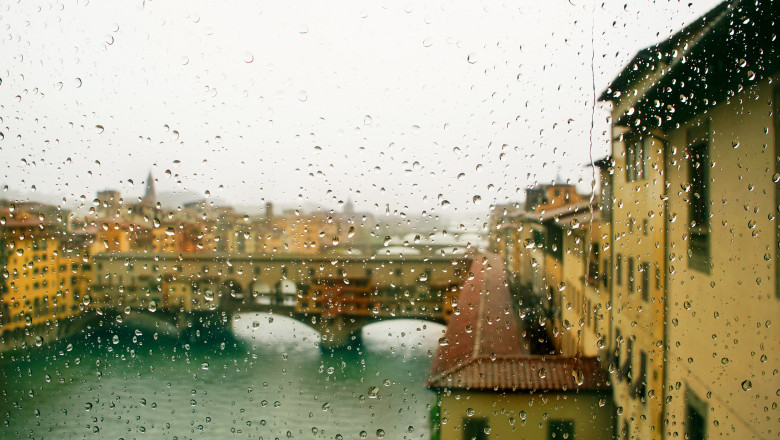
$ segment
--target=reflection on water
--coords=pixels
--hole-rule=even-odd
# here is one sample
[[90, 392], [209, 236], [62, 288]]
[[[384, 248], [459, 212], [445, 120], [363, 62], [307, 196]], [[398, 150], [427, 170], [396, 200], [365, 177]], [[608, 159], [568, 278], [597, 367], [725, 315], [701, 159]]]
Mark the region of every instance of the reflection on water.
[[363, 331], [363, 347], [324, 353], [317, 348], [318, 333], [289, 318], [264, 315], [243, 315], [233, 322], [234, 336], [209, 345], [185, 344], [171, 338], [153, 337], [150, 332], [121, 329], [80, 336], [1, 361], [0, 368], [0, 410], [3, 422], [0, 438], [33, 437], [59, 437], [134, 438], [145, 434], [150, 438], [223, 438], [361, 438], [428, 438], [428, 408], [434, 397], [423, 381], [444, 326], [418, 321], [398, 321], [374, 324]]

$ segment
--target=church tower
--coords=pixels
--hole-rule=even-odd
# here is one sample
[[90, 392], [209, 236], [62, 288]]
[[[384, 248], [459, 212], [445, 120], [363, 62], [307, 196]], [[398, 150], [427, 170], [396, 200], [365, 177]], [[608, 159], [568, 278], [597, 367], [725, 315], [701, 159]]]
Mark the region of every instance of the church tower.
[[154, 179], [151, 170], [150, 170], [149, 174], [146, 180], [146, 187], [144, 195], [142, 199], [142, 203], [146, 205], [154, 205], [157, 200], [154, 183]]
[[354, 215], [355, 211], [354, 210], [354, 206], [350, 197], [346, 202], [343, 207], [342, 214], [346, 216], [350, 216]]

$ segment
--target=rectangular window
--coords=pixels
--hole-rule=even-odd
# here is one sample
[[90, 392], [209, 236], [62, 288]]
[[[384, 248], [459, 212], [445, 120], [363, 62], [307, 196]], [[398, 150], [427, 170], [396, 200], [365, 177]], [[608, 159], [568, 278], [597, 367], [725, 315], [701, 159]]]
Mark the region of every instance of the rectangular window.
[[644, 139], [638, 138], [626, 143], [626, 180], [629, 182], [640, 180], [645, 178], [645, 167], [646, 157]]
[[623, 255], [619, 254], [616, 257], [616, 269], [615, 267], [616, 272], [615, 276], [616, 284], [620, 286], [621, 284], [622, 286], [622, 256]]
[[655, 288], [659, 290], [662, 289], [662, 278], [660, 269], [658, 264], [656, 262], [655, 264]]
[[599, 277], [599, 248], [598, 244], [592, 244], [590, 253], [588, 271], [588, 278], [591, 285], [597, 286]]
[[574, 420], [550, 420], [548, 424], [548, 440], [574, 440], [575, 438]]
[[533, 232], [533, 237], [534, 243], [536, 247], [542, 247], [544, 243], [544, 239], [542, 231], [538, 230], [539, 229], [534, 229]]
[[639, 374], [636, 375], [636, 380], [633, 386], [634, 397], [640, 399], [643, 403], [646, 402], [647, 394], [647, 370], [648, 357], [645, 351], [640, 351], [640, 355], [639, 366], [640, 369]]
[[653, 151], [653, 145], [656, 140], [652, 137], [648, 136], [643, 139], [642, 154], [642, 179], [647, 178], [647, 169], [652, 168], [651, 159], [651, 155]]
[[482, 417], [467, 417], [463, 419], [463, 440], [488, 440], [487, 431], [487, 419]]
[[641, 296], [643, 300], [648, 301], [650, 297], [650, 264], [646, 262], [641, 264], [640, 269], [642, 282], [641, 285]]
[[690, 189], [688, 195], [689, 205], [689, 266], [697, 270], [709, 272], [710, 248], [709, 232], [710, 226], [709, 211], [709, 132], [707, 122], [692, 128], [687, 131], [688, 142], [689, 176]]
[[563, 228], [557, 225], [549, 224], [547, 227], [547, 235], [546, 252], [558, 260], [562, 262], [563, 252]]
[[633, 142], [629, 142], [631, 143], [626, 143], [626, 181], [630, 182], [635, 180], [634, 176], [635, 164], [635, 150]]
[[628, 287], [627, 285], [629, 295], [635, 293], [634, 272], [635, 267], [634, 258], [630, 257], [627, 262], [627, 279]]
[[623, 364], [618, 372], [618, 379], [622, 381], [624, 379], [630, 382], [632, 378], [632, 366], [633, 358], [632, 354], [633, 348], [633, 340], [627, 337], [626, 350], [626, 355]]
[[592, 311], [591, 302], [588, 298], [588, 300], [586, 300], [586, 322], [588, 327], [591, 327], [592, 323]]
[[703, 440], [707, 438], [706, 431], [706, 418], [707, 410], [706, 405], [700, 398], [687, 389], [686, 393], [685, 438], [692, 440]]

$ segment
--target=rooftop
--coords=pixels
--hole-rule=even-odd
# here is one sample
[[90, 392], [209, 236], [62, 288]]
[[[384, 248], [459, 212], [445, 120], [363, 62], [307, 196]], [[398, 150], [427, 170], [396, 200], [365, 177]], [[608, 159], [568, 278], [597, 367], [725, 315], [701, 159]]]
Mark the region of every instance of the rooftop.
[[479, 390], [544, 391], [606, 390], [610, 387], [607, 376], [601, 369], [597, 359], [548, 355], [532, 355], [530, 349], [530, 341], [520, 337], [523, 322], [518, 322], [506, 279], [503, 262], [497, 255], [476, 255], [470, 267], [470, 278], [462, 287], [457, 303], [456, 311], [450, 319], [429, 373], [427, 383], [429, 387], [439, 388], [443, 387]]
[[474, 390], [547, 391], [606, 390], [610, 388], [607, 374], [602, 371], [596, 358], [581, 358], [557, 356], [509, 355], [492, 359], [488, 356], [474, 357], [466, 363], [442, 372], [428, 380], [428, 385], [432, 387], [460, 388]]

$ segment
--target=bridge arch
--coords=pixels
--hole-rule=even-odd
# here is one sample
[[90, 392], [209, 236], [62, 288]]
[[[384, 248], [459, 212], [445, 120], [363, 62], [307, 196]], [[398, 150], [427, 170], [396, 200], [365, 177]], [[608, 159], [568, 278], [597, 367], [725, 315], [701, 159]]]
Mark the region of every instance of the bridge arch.
[[250, 288], [252, 297], [255, 304], [262, 305], [272, 305], [274, 301], [274, 295], [273, 290], [270, 285], [266, 282], [261, 280], [257, 280], [252, 283]]
[[193, 308], [196, 309], [214, 308], [219, 305], [220, 301], [219, 293], [219, 279], [215, 277], [207, 277], [199, 279], [193, 283]]
[[358, 330], [362, 341], [366, 344], [366, 349], [377, 346], [381, 349], [387, 346], [397, 349], [404, 347], [409, 350], [418, 349], [426, 349], [435, 350], [446, 329], [446, 325], [442, 322], [423, 318], [395, 318], [391, 317], [387, 319], [379, 319], [367, 322]]
[[277, 300], [280, 305], [294, 307], [297, 303], [298, 289], [298, 285], [292, 281], [288, 279], [284, 279], [279, 281], [276, 285]]
[[223, 300], [229, 300], [242, 302], [246, 296], [243, 289], [241, 285], [237, 280], [231, 279], [226, 279], [219, 284], [218, 291], [219, 296]]

